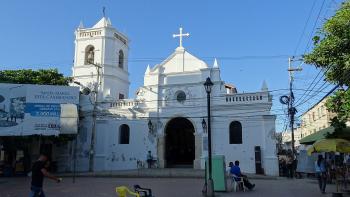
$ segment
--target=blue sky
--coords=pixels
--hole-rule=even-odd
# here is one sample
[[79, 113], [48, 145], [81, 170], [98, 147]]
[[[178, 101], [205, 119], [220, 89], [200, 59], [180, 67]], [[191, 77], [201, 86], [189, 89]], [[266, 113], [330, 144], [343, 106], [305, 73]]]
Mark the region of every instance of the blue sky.
[[[142, 85], [144, 72], [147, 64], [155, 65], [172, 53], [178, 44], [178, 40], [172, 38], [172, 33], [177, 33], [180, 26], [184, 27], [184, 32], [188, 32], [192, 35], [184, 40], [184, 46], [189, 52], [202, 59], [211, 65], [216, 56], [220, 65], [223, 80], [236, 85], [240, 92], [259, 91], [264, 79], [271, 90], [277, 90], [272, 92], [274, 99], [273, 113], [278, 115], [277, 127], [280, 131], [284, 125], [284, 118], [282, 107], [277, 100], [279, 96], [289, 91], [283, 89], [288, 88], [288, 56], [299, 55], [311, 49], [307, 44], [311, 37], [315, 23], [316, 31], [326, 19], [330, 17], [339, 6], [342, 0], [237, 0], [179, 0], [175, 1], [161, 0], [89, 0], [73, 1], [69, 0], [51, 1], [33, 0], [29, 1], [5, 0], [0, 2], [0, 42], [2, 46], [0, 50], [1, 57], [0, 62], [1, 69], [9, 69], [30, 68], [35, 69], [56, 67], [68, 77], [71, 73], [71, 69], [74, 56], [74, 32], [81, 20], [86, 28], [95, 24], [102, 16], [102, 7], [106, 6], [106, 15], [111, 19], [113, 26], [130, 38], [129, 68], [131, 85], [130, 90], [130, 95], [134, 95], [136, 88]], [[297, 100], [305, 91], [313, 79], [317, 76], [318, 70], [308, 65], [303, 65], [303, 72], [296, 74], [295, 89], [304, 89], [295, 92]], [[298, 107], [301, 113], [312, 105], [325, 94], [321, 93], [316, 95], [308, 102]], [[316, 89], [322, 85], [322, 81], [316, 84]], [[333, 86], [329, 86], [321, 91], [325, 92]], [[305, 32], [301, 34], [306, 23]], [[300, 45], [296, 49], [300, 38]], [[309, 23], [307, 20], [310, 14]]]

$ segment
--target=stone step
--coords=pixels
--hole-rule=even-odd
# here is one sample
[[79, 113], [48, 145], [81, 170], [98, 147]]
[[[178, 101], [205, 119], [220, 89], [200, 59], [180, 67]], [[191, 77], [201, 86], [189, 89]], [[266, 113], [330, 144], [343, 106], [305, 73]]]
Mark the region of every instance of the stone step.
[[[154, 169], [148, 169], [126, 170], [111, 171], [91, 172], [77, 172], [74, 176], [81, 177], [117, 177], [132, 178], [136, 177], [141, 178], [139, 177], [150, 178], [204, 178], [204, 170], [193, 169], [185, 168], [158, 168]], [[280, 177], [260, 175], [254, 174], [245, 174], [251, 179], [265, 179], [274, 180], [280, 178]], [[68, 177], [73, 176], [73, 173], [60, 173], [59, 176]]]

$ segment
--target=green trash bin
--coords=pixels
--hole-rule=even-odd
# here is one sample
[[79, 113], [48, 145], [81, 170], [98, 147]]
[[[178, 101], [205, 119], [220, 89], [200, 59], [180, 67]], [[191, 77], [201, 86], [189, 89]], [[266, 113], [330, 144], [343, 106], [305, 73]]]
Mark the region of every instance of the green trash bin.
[[[223, 155], [213, 155], [212, 158], [212, 177], [214, 185], [214, 191], [224, 192], [227, 191], [226, 184], [226, 173], [225, 160], [225, 156]], [[206, 164], [205, 162], [206, 170], [206, 179], [209, 179], [209, 169], [208, 158], [206, 158]]]

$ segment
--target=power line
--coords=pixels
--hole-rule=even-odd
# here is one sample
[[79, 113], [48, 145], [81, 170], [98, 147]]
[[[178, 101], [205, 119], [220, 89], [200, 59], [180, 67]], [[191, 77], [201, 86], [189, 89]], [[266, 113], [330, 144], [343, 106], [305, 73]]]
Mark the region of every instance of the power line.
[[[307, 100], [307, 96], [309, 96], [310, 92], [315, 88], [322, 78], [327, 72], [329, 68], [327, 68], [327, 69], [323, 74], [318, 81], [314, 84], [315, 80], [316, 80], [321, 73], [322, 71], [322, 69], [320, 69], [318, 73], [311, 83], [309, 85], [307, 89], [310, 90], [310, 91], [305, 92], [305, 95], [303, 95], [296, 101], [297, 107], [299, 102], [300, 103], [301, 103]], [[319, 11], [311, 32], [305, 49], [304, 51], [304, 55], [308, 49], [309, 49], [315, 29], [321, 14], [325, 3], [325, 0], [323, 0], [322, 4]], [[313, 86], [311, 90], [310, 88], [313, 84], [315, 85]], [[312, 10], [314, 6], [314, 4], [313, 3]], [[311, 13], [310, 12], [309, 16], [310, 18]], [[308, 19], [307, 22], [309, 21], [309, 17]], [[300, 44], [296, 45], [299, 46], [299, 45]], [[303, 97], [306, 96], [306, 98]], [[305, 98], [304, 99], [304, 100], [301, 99]], [[314, 2], [315, 4], [315, 1]], [[304, 27], [305, 29], [305, 26]]]
[[[247, 92], [245, 93], [227, 94], [215, 96], [210, 97], [212, 98], [214, 102], [219, 101], [226, 101], [224, 100], [218, 100], [218, 99], [231, 97], [232, 98], [237, 98], [241, 97], [241, 101], [229, 101], [226, 103], [234, 103], [243, 104], [244, 102], [255, 101], [260, 101], [251, 99], [250, 100], [246, 100], [247, 97], [258, 96], [253, 94], [264, 93], [264, 92], [248, 92]], [[131, 100], [125, 99], [117, 100], [110, 102], [106, 102], [109, 103], [119, 103], [138, 102], [142, 103], [159, 102], [166, 102], [177, 101], [177, 98], [169, 98], [167, 99], [150, 99], [152, 100], [130, 99]], [[277, 89], [266, 91], [265, 92], [268, 92], [273, 96], [278, 96], [284, 94], [282, 93], [276, 93], [274, 92], [290, 90], [288, 89], [283, 88], [281, 89]], [[207, 98], [205, 97], [189, 97], [187, 101], [189, 102], [197, 100], [204, 100]], [[294, 90], [301, 91], [314, 92], [327, 93], [322, 91], [317, 90], [297, 89]], [[102, 103], [106, 103], [104, 102], [99, 102]], [[244, 101], [243, 99], [244, 96]]]
[[[306, 97], [305, 96], [303, 100], [300, 99], [298, 103], [296, 103], [296, 107], [297, 107], [303, 104], [305, 101], [310, 99], [314, 97], [320, 93], [317, 91], [321, 91], [321, 92], [326, 88], [324, 88], [321, 90], [322, 87], [327, 84], [327, 81], [323, 81], [325, 82], [320, 86], [318, 88], [316, 92], [312, 95], [309, 94], [312, 92], [307, 92]], [[313, 88], [314, 89], [318, 83], [316, 83]], [[320, 79], [322, 79], [321, 77]]]
[[320, 15], [322, 11], [326, 0], [323, 0], [322, 3], [321, 7], [319, 11], [315, 22], [312, 29], [310, 36], [308, 40], [308, 42], [304, 51], [304, 55], [309, 48], [312, 40], [312, 37], [314, 33], [316, 26], [320, 17]]
[[314, 0], [311, 8], [307, 19], [302, 31], [302, 34], [300, 36], [295, 49], [293, 55], [294, 53], [294, 57], [295, 56], [298, 49], [301, 43], [302, 37], [303, 39], [306, 29], [306, 28], [308, 24], [310, 19], [313, 12], [314, 7], [316, 3], [316, 0]]
[[[251, 60], [272, 59], [283, 59], [289, 56], [285, 55], [281, 54], [283, 55], [271, 55], [261, 56], [255, 55], [233, 56], [207, 56], [203, 57], [197, 56], [196, 57], [203, 60], [206, 59], [209, 61], [211, 61], [215, 59], [222, 60], [234, 61], [239, 60]], [[7, 68], [14, 67], [22, 67], [26, 68], [31, 67], [37, 67], [41, 66], [48, 67], [52, 67], [57, 65], [70, 66], [72, 67], [74, 63], [71, 62], [73, 61], [54, 61], [52, 62], [30, 63], [23, 65], [2, 66], [0, 70], [4, 70], [4, 67], [9, 67]], [[167, 59], [167, 57], [133, 57], [131, 58], [129, 57], [124, 59], [128, 62], [161, 62]], [[106, 58], [104, 59], [111, 62], [109, 63], [119, 63], [118, 59]], [[185, 61], [193, 61], [188, 59]]]
[[[318, 89], [315, 94], [312, 95], [308, 98], [310, 99], [314, 98], [316, 96], [321, 92], [322, 92], [332, 84], [329, 84], [321, 90], [322, 87], [326, 84], [327, 84], [327, 81], [325, 81]], [[298, 106], [302, 105], [304, 101], [309, 100], [305, 98], [303, 101], [299, 102], [299, 105], [296, 106]], [[350, 77], [350, 73], [349, 72], [346, 76], [346, 77]], [[328, 91], [326, 95], [329, 95], [329, 93]], [[339, 87], [339, 83], [338, 85], [335, 87]], [[326, 97], [324, 97], [320, 100], [322, 100]], [[329, 68], [328, 66], [328, 68], [327, 71]]]
[[[173, 116], [140, 116], [133, 118], [133, 119], [137, 118], [135, 119], [171, 119], [175, 117]], [[214, 115], [210, 117], [217, 118], [236, 118], [240, 115], [229, 115], [231, 116], [223, 115]], [[207, 116], [183, 116], [186, 118], [196, 119], [200, 119], [207, 118]], [[117, 115], [111, 114], [106, 115], [104, 114], [102, 115], [98, 115], [98, 117], [117, 117], [119, 119], [121, 118]], [[269, 114], [272, 116], [279, 116], [284, 115], [286, 114]], [[260, 114], [262, 115], [252, 115], [255, 116], [262, 116], [265, 114]], [[243, 116], [243, 118], [250, 117], [248, 116]], [[260, 119], [254, 119], [257, 121], [262, 120]], [[246, 121], [250, 121], [248, 120], [243, 120]]]
[[[241, 112], [229, 115], [214, 115], [211, 117], [235, 117], [239, 116], [244, 115], [244, 117], [253, 117], [265, 115], [267, 114], [263, 114], [256, 115], [256, 113], [260, 113], [271, 112], [270, 110], [258, 110], [256, 111], [251, 111]], [[115, 114], [103, 112], [98, 111], [98, 112], [97, 116], [106, 117], [106, 116], [119, 117], [118, 114]], [[157, 117], [149, 116], [139, 116], [139, 118], [159, 118], [156, 116]], [[201, 116], [189, 116], [187, 117], [196, 118], [202, 118], [207, 116], [205, 115]], [[92, 111], [83, 111], [84, 115], [87, 115], [92, 114]], [[159, 117], [166, 118], [173, 118], [173, 116], [161, 116]], [[286, 114], [268, 114], [268, 115], [284, 115]], [[196, 113], [200, 113], [202, 111], [200, 111]], [[151, 113], [155, 111], [150, 111]], [[192, 114], [194, 113], [196, 112], [192, 112]], [[250, 115], [253, 114], [255, 115]], [[146, 107], [145, 109], [147, 109]], [[213, 112], [215, 112], [214, 110]]]
[[[313, 90], [320, 81], [321, 80], [323, 76], [321, 76], [317, 82], [314, 84], [314, 82], [315, 82], [318, 77], [322, 72], [322, 69], [319, 70], [319, 71], [307, 88], [307, 91], [304, 92], [304, 96], [303, 94], [296, 102], [296, 104], [297, 106], [299, 102], [300, 104], [300, 102], [304, 97], [305, 95], [306, 97], [310, 94], [311, 90], [312, 92]], [[311, 87], [313, 84], [315, 85], [311, 88]], [[327, 69], [328, 70], [324, 72], [326, 72], [329, 70]]]
[[281, 128], [283, 128], [282, 131], [286, 131], [286, 130], [288, 126], [288, 121], [287, 123], [288, 117], [288, 116], [286, 112], [285, 113], [284, 105], [282, 105], [282, 110], [283, 110], [285, 114], [284, 118], [284, 122], [283, 125], [285, 125]]
[[[339, 84], [337, 85], [331, 89], [328, 93], [321, 98], [318, 103], [323, 100], [336, 90], [340, 85]], [[312, 108], [313, 107], [309, 108], [304, 112], [300, 115], [299, 114], [298, 119], [300, 117]]]

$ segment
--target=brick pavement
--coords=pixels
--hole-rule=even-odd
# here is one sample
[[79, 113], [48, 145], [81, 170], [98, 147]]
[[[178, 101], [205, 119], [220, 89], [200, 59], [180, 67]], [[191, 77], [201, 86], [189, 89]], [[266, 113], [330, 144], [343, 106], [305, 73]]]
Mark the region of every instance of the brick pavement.
[[[107, 197], [117, 196], [115, 192], [115, 186], [124, 185], [131, 187], [134, 184], [139, 184], [144, 187], [151, 187], [156, 197], [201, 197], [201, 191], [203, 184], [203, 179], [183, 178], [103, 178], [81, 177], [76, 179], [76, 183], [72, 184], [72, 178], [64, 178], [62, 183], [56, 183], [46, 179], [44, 185], [46, 196], [51, 197], [76, 197], [80, 196], [87, 197]], [[334, 185], [327, 186], [328, 193], [323, 195], [318, 192], [316, 180], [305, 179], [287, 180], [289, 179], [267, 180], [252, 180], [256, 185], [255, 191], [232, 193], [217, 193], [217, 196], [223, 197], [228, 196], [267, 197], [275, 197], [279, 196], [288, 197], [319, 197], [331, 196], [330, 191], [335, 191]], [[28, 195], [30, 179], [26, 177], [24, 178], [0, 178], [0, 197], [24, 197]]]

